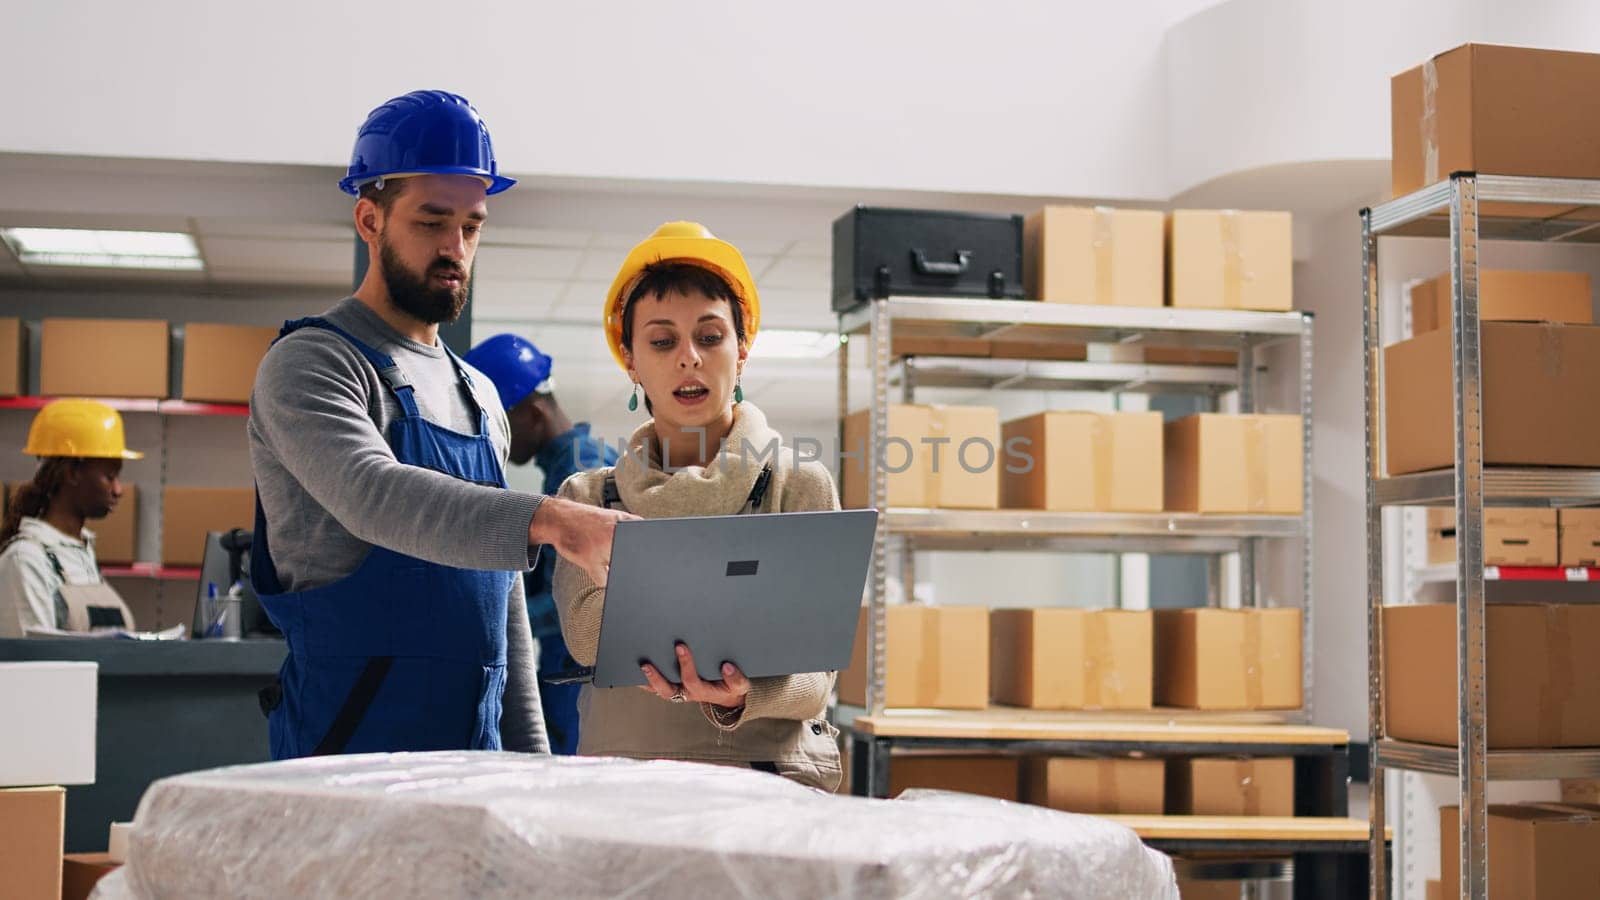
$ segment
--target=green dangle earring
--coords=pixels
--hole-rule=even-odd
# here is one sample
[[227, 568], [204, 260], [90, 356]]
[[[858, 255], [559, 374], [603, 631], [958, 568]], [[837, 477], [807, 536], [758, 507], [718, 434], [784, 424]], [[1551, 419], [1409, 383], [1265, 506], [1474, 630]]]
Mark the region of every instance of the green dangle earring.
[[742, 386], [741, 379], [736, 379], [736, 385], [733, 393], [733, 397], [735, 404], [743, 403], [744, 398], [744, 394], [742, 390]]
[[633, 391], [630, 397], [627, 407], [630, 412], [636, 411], [638, 407], [638, 384], [634, 382]]

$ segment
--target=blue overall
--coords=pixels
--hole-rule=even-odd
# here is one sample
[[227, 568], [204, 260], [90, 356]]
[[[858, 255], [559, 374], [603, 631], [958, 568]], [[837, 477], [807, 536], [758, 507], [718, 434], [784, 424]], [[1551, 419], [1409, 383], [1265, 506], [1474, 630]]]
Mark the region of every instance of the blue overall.
[[[527, 603], [532, 630], [539, 643], [538, 669], [541, 676], [568, 671], [578, 667], [566, 648], [553, 596], [553, 571], [556, 564], [555, 549], [547, 544], [541, 548], [538, 566], [525, 576]], [[536, 455], [535, 461], [544, 474], [543, 492], [548, 495], [556, 495], [564, 481], [574, 473], [617, 464], [617, 451], [590, 434], [590, 425], [581, 423], [554, 439]], [[541, 680], [539, 687], [552, 754], [575, 755], [579, 741], [580, 718], [577, 706], [581, 685], [576, 683], [552, 683]]]
[[[273, 759], [341, 753], [501, 748], [499, 725], [506, 674], [507, 597], [517, 573], [463, 569], [425, 561], [375, 545], [354, 573], [324, 586], [293, 592], [284, 591], [270, 558], [267, 524], [258, 499], [251, 567], [252, 583], [267, 614], [286, 637], [289, 653], [280, 670], [278, 686], [263, 693]], [[478, 434], [468, 437], [422, 418], [410, 385], [393, 360], [319, 317], [286, 322], [279, 339], [303, 327], [318, 327], [340, 335], [372, 362], [404, 413], [390, 425], [386, 438], [398, 462], [431, 469], [466, 481], [505, 488], [504, 474], [482, 409], [478, 406]], [[470, 378], [452, 352], [454, 370], [476, 408]]]

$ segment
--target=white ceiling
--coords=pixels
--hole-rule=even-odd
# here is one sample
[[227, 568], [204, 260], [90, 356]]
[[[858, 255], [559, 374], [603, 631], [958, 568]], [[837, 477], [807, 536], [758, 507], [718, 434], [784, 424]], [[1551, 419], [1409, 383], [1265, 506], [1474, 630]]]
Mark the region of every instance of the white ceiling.
[[[628, 384], [611, 360], [598, 326], [600, 301], [627, 250], [664, 220], [695, 219], [743, 249], [758, 283], [765, 327], [830, 330], [835, 320], [831, 308], [831, 222], [855, 203], [992, 212], [1028, 212], [1048, 202], [1102, 202], [1106, 199], [963, 195], [676, 182], [533, 178], [494, 198], [474, 274], [473, 337], [511, 330], [530, 337], [555, 356], [563, 400], [578, 409], [624, 409]], [[332, 168], [0, 154], [0, 226], [135, 228], [187, 231], [194, 235], [208, 266], [200, 273], [57, 270], [23, 266], [0, 248], [0, 295], [47, 297], [53, 292], [124, 292], [142, 299], [164, 290], [228, 304], [302, 297], [308, 315], [348, 291], [355, 258], [350, 200], [333, 187], [340, 173]], [[1182, 205], [1289, 207], [1302, 219], [1314, 218], [1383, 181], [1382, 168], [1357, 164], [1320, 173], [1287, 167], [1213, 182], [1175, 201]], [[763, 358], [758, 341], [747, 372], [746, 391], [792, 416], [821, 422], [836, 405], [837, 360], [779, 360]], [[254, 314], [234, 305], [219, 321], [244, 321]], [[283, 307], [260, 303], [262, 324]], [[177, 319], [181, 314], [156, 310], [148, 314]]]

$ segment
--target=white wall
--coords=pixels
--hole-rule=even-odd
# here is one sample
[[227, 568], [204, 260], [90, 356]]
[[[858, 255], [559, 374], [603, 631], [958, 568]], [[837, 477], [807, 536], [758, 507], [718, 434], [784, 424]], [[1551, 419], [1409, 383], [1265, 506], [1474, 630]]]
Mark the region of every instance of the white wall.
[[503, 167], [512, 174], [1163, 200], [1229, 173], [1305, 160], [1384, 159], [1388, 152], [1388, 77], [1467, 39], [1600, 50], [1600, 8], [1585, 0], [1417, 0], [1407, 3], [1360, 0], [1334, 5], [1314, 0], [1161, 0], [1127, 4], [998, 0], [979, 9], [954, 1], [857, 3], [828, 0], [797, 7], [736, 2], [579, 4], [487, 2], [457, 14], [414, 0], [394, 0], [377, 13], [354, 0], [291, 0], [264, 17], [248, 6], [181, 0], [132, 5], [95, 0], [66, 0], [11, 17], [21, 34], [0, 58], [0, 76], [14, 86], [0, 130], [0, 152], [342, 165], [358, 122], [380, 100], [426, 84], [472, 97], [491, 123]]
[[488, 2], [457, 8], [406, 0], [375, 6], [350, 0], [288, 0], [267, 15], [249, 5], [180, 0], [135, 4], [65, 0], [8, 17], [15, 32], [0, 60], [0, 79], [14, 86], [0, 130], [0, 151], [334, 165], [347, 162], [351, 138], [365, 113], [383, 99], [423, 86], [459, 91], [473, 100], [490, 122], [503, 165], [512, 173], [1144, 198], [1164, 198], [1161, 36], [1171, 23], [1216, 0], [1165, 0], [1128, 4], [999, 0], [978, 7], [952, 0], [864, 3], [828, 0], [798, 6], [717, 0], [668, 4], [639, 0], [606, 3]]

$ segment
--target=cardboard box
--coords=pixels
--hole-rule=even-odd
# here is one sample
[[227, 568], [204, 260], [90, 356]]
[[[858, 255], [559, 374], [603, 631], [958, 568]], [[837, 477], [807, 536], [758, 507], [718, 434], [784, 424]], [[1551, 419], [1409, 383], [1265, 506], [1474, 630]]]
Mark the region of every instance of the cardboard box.
[[[116, 508], [105, 518], [88, 522], [87, 527], [95, 536], [96, 559], [101, 565], [130, 563], [136, 560], [138, 496], [137, 486], [124, 481], [123, 495]], [[21, 489], [31, 482], [25, 481], [5, 484], [5, 500], [0, 505], [0, 511], [8, 508]]]
[[933, 478], [931, 498], [938, 508], [995, 509], [999, 508], [1000, 474], [1004, 463], [998, 410], [990, 406], [932, 406], [931, 420], [935, 438], [949, 441], [935, 450], [930, 446], [930, 468]]
[[996, 339], [991, 341], [991, 357], [998, 359], [1018, 359], [1048, 361], [1082, 361], [1088, 358], [1087, 344], [1048, 340], [1030, 340]]
[[1167, 609], [1154, 611], [1155, 663], [1154, 698], [1157, 705], [1202, 709], [1296, 709], [1302, 705], [1301, 618], [1299, 609]]
[[[886, 608], [886, 706], [893, 707], [980, 709], [988, 707], [990, 668], [989, 610], [984, 607], [935, 607], [916, 605], [899, 605]], [[838, 692], [841, 703], [866, 706], [868, 611], [864, 606], [860, 614], [850, 668], [838, 676]]]
[[1242, 816], [1290, 817], [1294, 815], [1294, 762], [1292, 758], [1199, 758], [1170, 760], [1167, 769], [1167, 813], [1174, 815]]
[[1177, 882], [1180, 900], [1237, 900], [1242, 894], [1242, 889], [1245, 883], [1238, 881], [1193, 881], [1179, 879]]
[[162, 526], [162, 559], [165, 564], [177, 566], [197, 566], [202, 564], [207, 532], [225, 532], [234, 528], [252, 529], [254, 520], [254, 490], [247, 488], [201, 488], [168, 486], [163, 493]]
[[[995, 509], [999, 506], [999, 476], [1003, 464], [998, 413], [994, 408], [974, 406], [929, 406], [894, 404], [888, 408], [889, 442], [873, 463], [881, 463], [887, 471], [889, 507]], [[857, 455], [840, 461], [844, 484], [843, 505], [848, 509], [868, 506], [868, 411], [860, 410], [845, 418], [843, 452]]]
[[198, 323], [185, 325], [181, 396], [186, 400], [197, 402], [228, 403], [249, 403], [256, 373], [262, 359], [278, 334], [277, 328]]
[[1560, 781], [1561, 789], [1561, 801], [1566, 804], [1577, 804], [1600, 805], [1600, 779], [1564, 779]]
[[[1567, 272], [1496, 270], [1480, 269], [1478, 275], [1479, 321], [1511, 321], [1591, 324], [1593, 320], [1590, 277], [1587, 273]], [[1445, 274], [1411, 287], [1409, 292], [1412, 306], [1412, 335], [1451, 327], [1452, 303], [1450, 274]]]
[[1012, 756], [974, 755], [896, 755], [891, 759], [889, 797], [897, 797], [903, 791], [917, 788], [953, 791], [1015, 801], [1018, 795], [1018, 760]]
[[[1556, 510], [1495, 507], [1484, 507], [1483, 552], [1485, 565], [1506, 566], [1556, 566], [1559, 562], [1558, 516]], [[1430, 565], [1453, 563], [1457, 558], [1455, 508], [1429, 508], [1427, 512], [1427, 557]]]
[[1571, 567], [1591, 567], [1600, 566], [1600, 509], [1567, 508], [1559, 511], [1558, 520], [1559, 546], [1559, 565]]
[[62, 897], [62, 852], [64, 841], [65, 789], [58, 786], [0, 788], [0, 877], [0, 888], [8, 900], [57, 900]]
[[94, 784], [96, 773], [97, 662], [38, 661], [34, 662], [0, 662], [0, 722], [5, 723], [5, 739], [0, 741], [0, 786], [67, 785]]
[[111, 513], [103, 519], [90, 522], [88, 526], [96, 536], [95, 548], [97, 561], [103, 564], [129, 564], [137, 559], [138, 489], [132, 483], [124, 483], [122, 497]]
[[1174, 307], [1284, 311], [1292, 309], [1292, 220], [1289, 212], [1176, 210], [1168, 218], [1168, 303]]
[[988, 357], [991, 353], [991, 342], [985, 339], [953, 337], [928, 337], [908, 336], [902, 337], [897, 335], [891, 338], [891, 357], [928, 355], [933, 356]]
[[1050, 411], [1005, 423], [1000, 434], [1006, 451], [1001, 481], [1004, 508], [1061, 511], [1157, 512], [1163, 509], [1162, 418], [1160, 412], [1132, 412], [1110, 413]]
[[40, 366], [41, 392], [44, 396], [147, 398], [163, 399], [169, 397], [169, 325], [165, 321], [129, 319], [77, 319], [47, 318], [43, 320]]
[[[1589, 747], [1600, 746], [1600, 707], [1591, 699], [1600, 686], [1600, 656], [1592, 651], [1600, 640], [1600, 605], [1488, 605], [1486, 631], [1488, 742], [1490, 749]], [[1386, 682], [1386, 732], [1390, 737], [1452, 747], [1458, 742], [1456, 609], [1454, 603], [1393, 606], [1383, 608], [1383, 663]]]
[[[1600, 894], [1600, 811], [1552, 804], [1502, 805], [1488, 805], [1488, 897], [1527, 900], [1590, 900]], [[1444, 897], [1460, 897], [1460, 845], [1457, 840], [1441, 839], [1441, 888]], [[1449, 806], [1440, 809], [1440, 835], [1454, 835], [1460, 831], [1459, 807]]]
[[27, 392], [26, 374], [27, 346], [26, 331], [20, 319], [14, 317], [0, 318], [0, 396], [7, 397], [21, 396]]
[[990, 617], [991, 692], [997, 702], [1037, 709], [1088, 709], [1133, 710], [1151, 709], [1153, 701], [1153, 620], [1150, 611], [1052, 608], [994, 610]]
[[118, 868], [120, 864], [112, 861], [108, 853], [84, 853], [82, 854], [66, 854], [62, 860], [62, 875], [61, 900], [87, 900], [99, 880]]
[[[1600, 418], [1579, 412], [1600, 407], [1600, 326], [1487, 322], [1481, 328], [1483, 451], [1485, 465], [1600, 467]], [[1454, 466], [1454, 395], [1451, 333], [1441, 329], [1390, 345], [1383, 350], [1385, 457], [1389, 475]]]
[[1024, 284], [1027, 297], [1053, 303], [1156, 307], [1164, 305], [1164, 214], [1156, 211], [1057, 206], [1048, 206], [1028, 216], [1024, 222]]
[[1161, 759], [1102, 758], [1098, 759], [1070, 758], [1028, 758], [1022, 767], [1021, 798], [1026, 802], [1068, 812], [1102, 815], [1158, 815], [1163, 812], [1166, 763]]
[[1164, 436], [1165, 498], [1167, 510], [1209, 513], [1299, 515], [1303, 506], [1303, 429], [1300, 415], [1234, 415], [1202, 413], [1166, 423]]
[[1399, 197], [1462, 171], [1499, 174], [1583, 178], [1600, 178], [1600, 121], [1590, 113], [1593, 85], [1600, 80], [1600, 55], [1475, 44], [1463, 44], [1391, 79], [1392, 190]]
[[1175, 347], [1152, 347], [1143, 348], [1143, 359], [1148, 364], [1181, 365], [1215, 365], [1238, 366], [1238, 352], [1229, 350], [1212, 350]]

